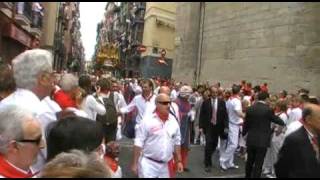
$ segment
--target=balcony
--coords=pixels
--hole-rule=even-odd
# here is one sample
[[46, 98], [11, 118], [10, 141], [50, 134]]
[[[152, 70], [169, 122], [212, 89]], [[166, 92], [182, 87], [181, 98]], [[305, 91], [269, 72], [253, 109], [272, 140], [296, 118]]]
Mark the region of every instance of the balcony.
[[41, 29], [37, 28], [35, 28], [31, 27], [29, 31], [33, 36], [39, 36], [40, 37], [42, 33]]
[[16, 22], [22, 26], [26, 26], [30, 24], [32, 19], [32, 2], [17, 2], [16, 5], [16, 14], [15, 16]]
[[13, 7], [14, 6], [13, 2], [1, 2], [1, 10], [0, 8], [1, 12], [3, 12], [7, 17], [11, 18], [12, 17], [12, 13]]

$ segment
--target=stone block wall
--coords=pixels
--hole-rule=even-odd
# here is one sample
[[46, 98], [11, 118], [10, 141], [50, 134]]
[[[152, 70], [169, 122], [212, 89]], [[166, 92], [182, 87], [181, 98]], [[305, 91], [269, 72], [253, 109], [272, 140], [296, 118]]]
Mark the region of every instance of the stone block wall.
[[[320, 95], [320, 86], [318, 82], [320, 77], [320, 3], [316, 2], [261, 2], [251, 3], [239, 2], [235, 3], [225, 2], [209, 2], [205, 4], [204, 26], [200, 78], [200, 82], [204, 82], [208, 80], [211, 82], [221, 81], [223, 85], [228, 86], [234, 83], [239, 83], [241, 79], [246, 79], [254, 84], [268, 82], [271, 91], [275, 92], [286, 89], [293, 93], [302, 86], [311, 90], [311, 94]], [[199, 47], [199, 37], [195, 41], [192, 35], [184, 34], [190, 44], [181, 44], [177, 51], [178, 57], [174, 65], [173, 77], [179, 79], [188, 70], [178, 71], [182, 64], [189, 64], [194, 61], [198, 61], [197, 52], [190, 51], [191, 47]], [[189, 29], [187, 27], [197, 27], [200, 34], [198, 22], [187, 19], [188, 15], [180, 12], [190, 12], [187, 3], [178, 5], [177, 10], [177, 28], [181, 30], [176, 35], [186, 33], [180, 29]], [[189, 71], [196, 69], [192, 66]], [[188, 56], [187, 60], [182, 56]], [[178, 26], [178, 22], [183, 24]], [[190, 15], [194, 18], [194, 14]]]

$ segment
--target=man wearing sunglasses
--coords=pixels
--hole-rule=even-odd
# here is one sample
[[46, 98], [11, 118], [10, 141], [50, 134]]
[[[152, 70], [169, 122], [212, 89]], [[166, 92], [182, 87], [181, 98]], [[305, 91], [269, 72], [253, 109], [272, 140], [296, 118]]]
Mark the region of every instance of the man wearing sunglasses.
[[29, 111], [15, 105], [8, 105], [0, 110], [0, 173], [0, 177], [9, 178], [29, 178], [34, 176], [38, 172], [33, 172], [30, 166], [35, 162], [40, 149], [44, 148], [44, 143], [42, 139], [41, 125], [33, 116]]
[[142, 120], [139, 125], [136, 131], [136, 137], [134, 143], [134, 155], [133, 162], [131, 168], [132, 171], [141, 178], [170, 178], [169, 169], [169, 163], [173, 158], [173, 153], [177, 154], [175, 155], [178, 173], [183, 171], [183, 166], [181, 160], [180, 145], [181, 137], [180, 132], [179, 125], [176, 119], [169, 113], [170, 103], [171, 103], [170, 98], [167, 94], [159, 94], [156, 99], [156, 110], [152, 113], [147, 113]]

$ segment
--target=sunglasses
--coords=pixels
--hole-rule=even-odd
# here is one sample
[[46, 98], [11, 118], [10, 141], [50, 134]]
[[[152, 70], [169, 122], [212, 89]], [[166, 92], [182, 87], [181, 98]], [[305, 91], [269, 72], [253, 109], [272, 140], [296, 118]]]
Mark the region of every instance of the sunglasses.
[[33, 140], [29, 139], [16, 140], [18, 141], [16, 142], [25, 143], [33, 143], [37, 145], [39, 145], [41, 143], [42, 137], [43, 136], [39, 136], [38, 138]]
[[158, 101], [159, 104], [166, 105], [171, 104], [171, 102], [169, 101], [163, 101], [165, 102]]

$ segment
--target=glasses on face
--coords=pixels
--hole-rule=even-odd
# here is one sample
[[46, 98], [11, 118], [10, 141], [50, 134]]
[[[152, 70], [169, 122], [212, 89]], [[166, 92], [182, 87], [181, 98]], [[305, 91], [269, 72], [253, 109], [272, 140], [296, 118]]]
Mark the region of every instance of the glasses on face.
[[36, 139], [27, 139], [17, 140], [17, 142], [24, 143], [31, 143], [35, 144], [39, 146], [42, 140], [42, 136], [40, 136]]
[[158, 101], [159, 104], [164, 105], [168, 105], [172, 103], [169, 101], [162, 101], [164, 102]]

